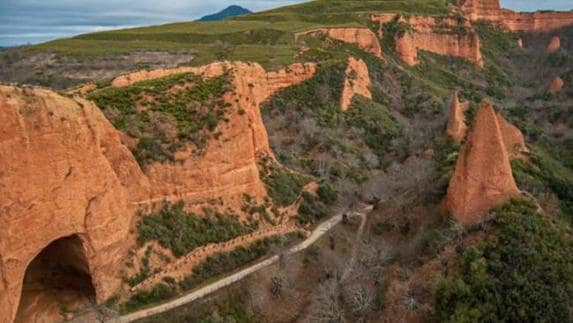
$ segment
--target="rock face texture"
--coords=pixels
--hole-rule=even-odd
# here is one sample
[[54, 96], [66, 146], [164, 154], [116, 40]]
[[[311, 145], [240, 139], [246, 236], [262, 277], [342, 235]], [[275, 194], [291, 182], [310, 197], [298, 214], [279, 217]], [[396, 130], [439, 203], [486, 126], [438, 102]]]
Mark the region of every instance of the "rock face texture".
[[500, 113], [496, 113], [496, 115], [500, 129], [504, 145], [509, 156], [511, 160], [523, 157], [528, 151], [526, 146], [524, 137], [521, 131], [516, 127], [507, 121]]
[[[485, 66], [481, 52], [481, 47], [480, 40], [469, 21], [461, 21], [452, 16], [438, 18], [426, 16], [404, 16], [393, 14], [384, 13], [372, 15], [371, 20], [382, 25], [391, 21], [395, 21], [409, 26], [409, 30], [400, 35], [400, 34], [395, 35], [396, 51], [403, 61], [410, 66], [418, 64], [418, 51], [423, 50], [446, 56], [462, 57], [481, 67]], [[457, 33], [454, 31], [463, 29], [464, 33]]]
[[448, 209], [455, 217], [459, 221], [464, 224], [475, 223], [486, 212], [492, 207], [502, 204], [519, 192], [513, 177], [510, 163], [510, 159], [503, 136], [503, 124], [501, 127], [498, 116], [489, 103], [482, 103], [476, 115], [466, 143], [459, 155], [454, 174], [449, 185], [446, 200], [446, 205]]
[[370, 80], [368, 68], [364, 61], [353, 57], [349, 57], [348, 64], [345, 74], [345, 80], [340, 105], [342, 111], [346, 111], [350, 106], [355, 95], [360, 95], [370, 99], [372, 98], [370, 90]]
[[165, 199], [172, 201], [185, 200], [188, 205], [193, 205], [200, 209], [202, 205], [211, 204], [215, 201], [221, 201], [221, 207], [239, 210], [243, 202], [243, 194], [249, 194], [259, 201], [266, 196], [265, 186], [259, 176], [258, 161], [261, 156], [274, 156], [268, 144], [267, 133], [262, 121], [259, 108], [260, 104], [271, 95], [283, 88], [299, 83], [310, 78], [315, 74], [316, 68], [314, 64], [295, 64], [284, 70], [267, 72], [260, 65], [240, 62], [218, 62], [203, 67], [153, 71], [122, 76], [112, 82], [117, 86], [123, 86], [146, 79], [165, 76], [173, 73], [190, 72], [209, 78], [231, 72], [234, 91], [225, 94], [224, 100], [230, 105], [230, 112], [226, 116], [230, 122], [221, 123], [217, 130], [222, 134], [218, 139], [210, 141], [204, 153], [200, 155], [194, 155], [192, 145], [176, 153], [177, 163], [154, 163], [145, 168], [145, 172], [151, 184], [152, 199], [140, 203], [151, 203]]
[[560, 49], [560, 38], [557, 36], [553, 36], [550, 41], [546, 50], [546, 51], [548, 54], [552, 54], [556, 52]]
[[294, 34], [295, 35], [295, 40], [303, 36], [309, 36], [324, 35], [337, 40], [356, 45], [363, 50], [381, 59], [382, 55], [381, 47], [377, 37], [373, 32], [366, 28], [320, 28]]
[[465, 120], [465, 113], [470, 103], [468, 102], [461, 103], [459, 99], [458, 93], [457, 91], [453, 93], [450, 106], [450, 115], [447, 124], [446, 134], [452, 138], [455, 142], [459, 144], [464, 140], [467, 130], [467, 126]]
[[124, 244], [132, 219], [130, 203], [145, 196], [148, 189], [148, 183], [128, 149], [120, 143], [119, 134], [96, 107], [88, 101], [69, 99], [46, 90], [0, 86], [0, 118], [3, 124], [0, 135], [0, 322], [11, 322], [15, 316], [19, 303], [23, 279], [28, 265], [49, 243], [64, 237], [77, 236], [81, 241], [98, 302], [108, 298], [120, 287], [121, 279], [118, 272], [126, 249]]
[[564, 85], [564, 81], [559, 77], [556, 77], [550, 84], [547, 89], [547, 92], [551, 94], [555, 94], [561, 91]]
[[545, 32], [555, 30], [573, 24], [573, 12], [548, 12], [520, 13], [501, 8], [498, 0], [458, 0], [457, 4], [468, 17], [471, 21], [486, 20], [495, 23], [512, 31], [537, 32]]

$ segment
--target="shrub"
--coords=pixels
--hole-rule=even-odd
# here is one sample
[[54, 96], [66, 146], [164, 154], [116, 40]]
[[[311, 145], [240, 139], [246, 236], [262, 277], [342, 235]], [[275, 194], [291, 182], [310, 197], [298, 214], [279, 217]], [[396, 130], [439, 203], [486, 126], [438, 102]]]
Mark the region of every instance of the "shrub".
[[330, 208], [323, 203], [319, 198], [310, 193], [305, 191], [302, 194], [303, 199], [299, 206], [298, 211], [297, 219], [301, 224], [305, 224], [319, 220], [327, 216], [330, 212]]
[[298, 233], [291, 233], [284, 236], [275, 236], [259, 240], [246, 247], [240, 247], [230, 252], [224, 252], [215, 254], [210, 256], [202, 263], [194, 267], [191, 274], [187, 276], [179, 283], [182, 290], [189, 290], [196, 287], [209, 279], [226, 274], [241, 267], [248, 263], [260, 258], [265, 255], [270, 251], [272, 246], [278, 244], [282, 241], [288, 243], [300, 237]]
[[326, 204], [329, 205], [333, 204], [337, 199], [338, 195], [337, 191], [328, 183], [324, 182], [322, 183], [321, 183], [318, 189], [317, 193], [321, 201]]
[[309, 181], [307, 177], [295, 172], [291, 171], [286, 168], [274, 163], [269, 159], [263, 158], [261, 161], [261, 168], [262, 166], [261, 176], [267, 188], [269, 195], [276, 206], [288, 206], [295, 202], [302, 189]]
[[570, 320], [570, 308], [573, 304], [573, 240], [570, 230], [566, 230], [562, 224], [551, 220], [538, 213], [532, 201], [524, 198], [516, 198], [509, 203], [493, 211], [496, 215], [495, 223], [497, 230], [477, 246], [464, 250], [461, 255], [460, 272], [441, 281], [436, 295], [435, 312], [438, 320], [442, 322], [565, 322]]
[[201, 151], [220, 121], [224, 119], [228, 105], [224, 103], [222, 97], [225, 92], [229, 90], [229, 84], [227, 75], [206, 80], [192, 73], [185, 73], [172, 75], [161, 78], [139, 82], [129, 86], [120, 88], [110, 87], [92, 92], [86, 97], [92, 100], [100, 107], [116, 128], [140, 139], [138, 144], [133, 151], [139, 163], [143, 166], [152, 162], [166, 162], [173, 161], [175, 152], [186, 143], [191, 142]]
[[137, 225], [138, 235], [138, 242], [141, 244], [153, 240], [158, 241], [161, 246], [172, 250], [175, 256], [179, 257], [189, 252], [195, 248], [210, 243], [217, 243], [227, 241], [237, 237], [254, 231], [257, 227], [257, 223], [244, 223], [239, 220], [237, 216], [230, 214], [213, 213], [209, 210], [205, 210], [206, 214], [201, 216], [185, 211], [183, 202], [179, 202], [175, 204], [166, 203], [158, 214], [153, 213], [144, 215]]
[[176, 296], [177, 292], [176, 289], [166, 284], [161, 283], [154, 286], [151, 290], [147, 291], [142, 291], [138, 292], [132, 296], [127, 302], [123, 304], [122, 309], [123, 312], [131, 312], [147, 305], [158, 302], [163, 301]]

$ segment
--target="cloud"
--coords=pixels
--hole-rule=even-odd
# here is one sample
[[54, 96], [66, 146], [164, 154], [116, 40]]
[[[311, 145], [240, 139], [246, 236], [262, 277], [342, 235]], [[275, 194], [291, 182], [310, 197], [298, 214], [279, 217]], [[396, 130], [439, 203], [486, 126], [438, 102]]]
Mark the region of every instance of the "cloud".
[[[10, 46], [31, 43], [36, 43], [58, 38], [96, 31], [181, 21], [192, 21], [204, 15], [214, 13], [234, 3], [255, 11], [259, 11], [296, 3], [304, 2], [304, 0], [141, 0], [135, 1], [129, 0], [0, 0], [0, 46]], [[549, 9], [568, 10], [573, 9], [573, 2], [569, 0], [530, 1], [526, 0], [502, 0], [502, 4], [506, 7], [529, 11], [536, 9]]]

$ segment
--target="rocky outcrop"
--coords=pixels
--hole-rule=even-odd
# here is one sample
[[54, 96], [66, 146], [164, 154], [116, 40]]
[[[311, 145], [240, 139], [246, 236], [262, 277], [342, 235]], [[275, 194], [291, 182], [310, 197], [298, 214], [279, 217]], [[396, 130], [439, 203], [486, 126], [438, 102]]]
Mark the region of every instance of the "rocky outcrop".
[[481, 45], [479, 37], [469, 21], [458, 19], [452, 16], [445, 17], [415, 16], [403, 16], [395, 14], [384, 13], [372, 15], [371, 20], [381, 26], [389, 22], [394, 21], [404, 26], [408, 26], [408, 30], [395, 35], [394, 38], [396, 45], [396, 52], [405, 63], [411, 66], [418, 64], [418, 51], [423, 50], [442, 55], [449, 56], [460, 57], [466, 59], [480, 67], [484, 67], [484, 61], [481, 52]]
[[449, 185], [446, 200], [446, 206], [458, 221], [465, 224], [469, 224], [477, 222], [483, 214], [493, 207], [504, 203], [510, 198], [518, 194], [519, 192], [513, 177], [510, 163], [510, 159], [503, 136], [504, 130], [497, 115], [490, 103], [482, 103], [476, 114], [472, 127], [465, 145], [459, 155], [454, 174]]
[[547, 92], [551, 94], [555, 94], [561, 91], [564, 85], [564, 81], [558, 76], [550, 83], [547, 89]]
[[129, 203], [145, 197], [149, 188], [148, 183], [128, 149], [120, 143], [119, 134], [94, 105], [85, 100], [65, 98], [48, 90], [0, 86], [0, 118], [3, 123], [0, 136], [0, 322], [11, 322], [16, 313], [21, 295], [22, 282], [27, 266], [40, 251], [52, 242], [61, 238], [75, 235], [80, 239], [98, 301], [102, 301], [110, 297], [122, 283], [119, 271], [126, 248], [125, 244], [133, 214]]
[[467, 126], [465, 120], [465, 113], [469, 105], [469, 102], [460, 103], [459, 97], [457, 90], [452, 96], [450, 107], [450, 115], [447, 123], [447, 127], [446, 131], [447, 135], [451, 137], [455, 142], [459, 144], [464, 140], [467, 130]]
[[123, 76], [115, 80], [113, 84], [123, 86], [156, 76], [160, 77], [175, 73], [190, 72], [209, 78], [221, 75], [227, 72], [231, 73], [234, 90], [225, 94], [224, 101], [230, 105], [229, 112], [225, 117], [229, 122], [220, 123], [217, 129], [220, 134], [219, 138], [209, 141], [205, 150], [201, 155], [194, 154], [192, 145], [176, 153], [177, 163], [154, 163], [145, 168], [145, 173], [149, 179], [152, 189], [152, 199], [143, 203], [167, 200], [175, 201], [183, 200], [199, 209], [203, 206], [218, 206], [223, 209], [240, 210], [243, 203], [243, 194], [249, 194], [259, 201], [266, 197], [265, 185], [259, 177], [258, 160], [260, 156], [273, 156], [268, 144], [267, 133], [261, 118], [259, 107], [264, 100], [281, 89], [301, 82], [310, 78], [315, 74], [316, 68], [314, 64], [295, 64], [283, 70], [267, 72], [260, 65], [240, 62], [220, 62], [201, 67], [154, 71]]
[[373, 98], [370, 91], [370, 80], [368, 68], [364, 61], [353, 57], [349, 57], [347, 68], [345, 72], [345, 78], [340, 105], [342, 111], [346, 111], [350, 106], [355, 95], [360, 95], [369, 99]]
[[498, 0], [458, 0], [457, 4], [468, 18], [472, 21], [487, 20], [506, 28], [511, 31], [538, 32], [545, 32], [559, 29], [566, 26], [573, 24], [573, 12], [548, 12], [520, 13], [510, 10], [501, 8]]
[[550, 42], [547, 47], [546, 51], [548, 54], [552, 54], [557, 52], [560, 48], [560, 38], [557, 36], [553, 36], [550, 41]]
[[512, 124], [507, 121], [500, 113], [496, 113], [496, 115], [500, 129], [504, 145], [510, 159], [514, 159], [521, 158], [526, 155], [529, 151], [526, 146], [524, 137], [521, 131], [516, 127]]
[[303, 36], [310, 36], [325, 35], [331, 38], [344, 42], [356, 45], [363, 50], [379, 58], [382, 57], [381, 47], [377, 37], [373, 32], [366, 28], [320, 28], [294, 34], [296, 40]]

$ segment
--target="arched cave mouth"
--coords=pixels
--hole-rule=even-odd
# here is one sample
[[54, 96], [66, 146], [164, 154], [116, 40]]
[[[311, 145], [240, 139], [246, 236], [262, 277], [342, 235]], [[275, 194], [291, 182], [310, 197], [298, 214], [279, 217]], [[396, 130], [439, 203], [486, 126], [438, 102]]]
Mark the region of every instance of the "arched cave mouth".
[[21, 297], [17, 315], [16, 322], [50, 321], [57, 320], [67, 313], [77, 310], [86, 305], [95, 301], [95, 291], [92, 281], [87, 260], [81, 239], [76, 234], [53, 241], [38, 254], [27, 267], [24, 279]]

